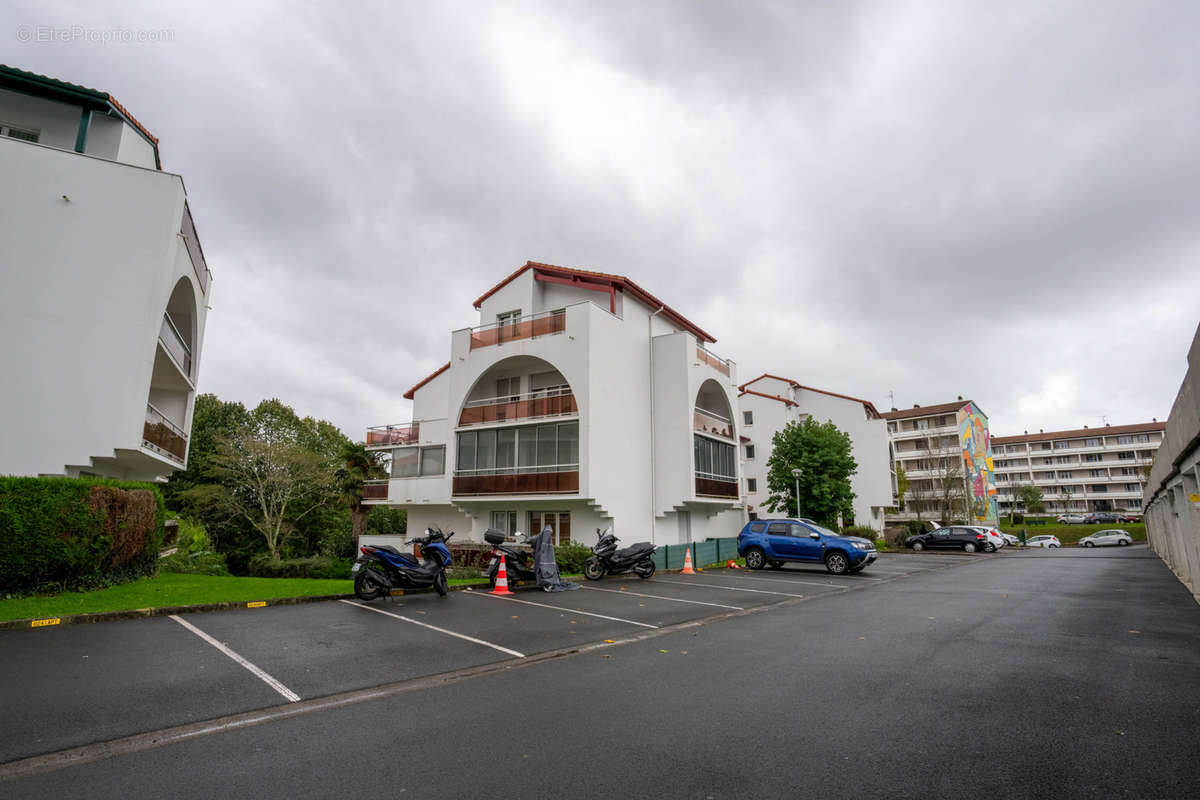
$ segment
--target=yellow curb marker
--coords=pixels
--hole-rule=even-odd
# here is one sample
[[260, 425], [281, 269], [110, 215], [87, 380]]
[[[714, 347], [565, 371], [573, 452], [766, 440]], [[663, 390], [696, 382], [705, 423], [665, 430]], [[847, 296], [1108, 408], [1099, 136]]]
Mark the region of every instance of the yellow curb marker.
[[47, 618], [45, 619], [39, 619], [31, 621], [30, 626], [33, 627], [41, 627], [57, 625], [61, 623], [61, 618]]
[[264, 607], [268, 604], [264, 601], [254, 601], [246, 603], [248, 608], [253, 608]]

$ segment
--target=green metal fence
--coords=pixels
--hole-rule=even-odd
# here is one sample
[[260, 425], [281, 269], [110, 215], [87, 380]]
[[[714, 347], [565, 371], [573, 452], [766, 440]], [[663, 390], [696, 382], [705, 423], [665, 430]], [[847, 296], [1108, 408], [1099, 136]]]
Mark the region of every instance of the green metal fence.
[[693, 567], [700, 567], [717, 562], [724, 562], [738, 557], [736, 536], [729, 538], [708, 539], [704, 541], [685, 544], [660, 546], [653, 556], [653, 561], [658, 569], [682, 569], [686, 553], [690, 549], [692, 553]]

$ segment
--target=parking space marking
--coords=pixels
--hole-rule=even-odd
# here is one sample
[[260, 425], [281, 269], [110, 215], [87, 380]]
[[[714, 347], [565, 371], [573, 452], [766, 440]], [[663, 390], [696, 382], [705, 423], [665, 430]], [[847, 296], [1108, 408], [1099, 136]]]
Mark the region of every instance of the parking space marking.
[[298, 702], [301, 698], [276, 679], [225, 645], [177, 615], [170, 615], [171, 618], [226, 655], [266, 683], [290, 702]]
[[526, 604], [559, 611], [588, 616], [625, 623], [657, 630], [659, 626], [601, 614], [523, 600], [487, 593], [479, 593], [471, 592], [469, 596], [486, 597], [509, 602]]
[[[742, 580], [748, 580], [771, 583], [782, 583], [808, 585], [823, 587], [836, 587], [836, 585], [831, 583], [821, 583], [813, 581], [807, 581], [788, 578], [770, 578], [754, 577], [746, 575], [735, 575], [732, 573], [728, 573], [728, 577], [736, 577]], [[703, 586], [708, 584], [699, 584]]]
[[526, 658], [525, 654], [499, 645], [422, 622], [374, 607], [368, 606], [341, 598], [339, 602], [381, 614], [460, 639], [485, 646], [518, 658]]
[[[696, 586], [720, 590], [768, 594], [799, 598], [807, 597], [805, 595], [799, 594], [735, 587], [720, 586], [713, 584], [696, 581], [692, 582], [686, 581], [675, 581], [658, 579], [663, 583], [687, 586]], [[819, 584], [840, 591], [845, 591], [845, 588], [837, 586], [831, 586], [827, 584]]]
[[583, 589], [606, 592], [667, 601], [693, 604], [737, 610], [744, 610], [743, 607], [700, 601], [691, 600], [654, 595], [640, 593], [623, 590], [615, 590], [589, 586], [582, 586]]

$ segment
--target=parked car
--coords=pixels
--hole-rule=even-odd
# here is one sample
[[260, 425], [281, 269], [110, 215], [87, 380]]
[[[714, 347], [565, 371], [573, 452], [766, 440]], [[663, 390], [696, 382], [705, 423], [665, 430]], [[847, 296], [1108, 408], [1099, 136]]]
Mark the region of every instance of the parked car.
[[1015, 546], [1020, 544], [1020, 540], [1017, 536], [1000, 531], [1001, 537], [1005, 540], [1008, 545]]
[[1127, 546], [1133, 543], [1132, 536], [1126, 531], [1115, 529], [1108, 529], [1099, 531], [1079, 540], [1078, 545], [1084, 547], [1090, 547], [1114, 545], [1115, 546]]
[[1080, 514], [1061, 514], [1056, 518], [1059, 523], [1068, 524], [1081, 524], [1086, 522], [1085, 516]]
[[989, 538], [983, 549], [987, 552], [995, 552], [1008, 544], [1002, 536], [999, 530], [995, 528], [986, 526], [969, 526], [984, 533]]
[[1053, 548], [1060, 548], [1061, 544], [1057, 537], [1052, 535], [1040, 535], [1029, 538], [1026, 543], [1028, 547]]
[[1120, 521], [1119, 516], [1112, 512], [1101, 511], [1087, 514], [1084, 521], [1090, 524], [1101, 523], [1114, 523]]
[[1138, 518], [1125, 514], [1118, 513], [1116, 516], [1117, 517], [1116, 521], [1122, 523], [1135, 523], [1140, 521]]
[[980, 529], [964, 526], [952, 526], [937, 529], [933, 531], [909, 537], [905, 542], [905, 546], [919, 552], [926, 549], [960, 549], [966, 552], [974, 552], [985, 549], [990, 542], [990, 538]]
[[863, 538], [840, 535], [811, 521], [790, 519], [753, 520], [744, 526], [738, 536], [738, 555], [744, 557], [749, 569], [779, 568], [786, 562], [824, 563], [829, 572], [837, 575], [858, 572], [877, 559], [877, 553], [874, 543]]

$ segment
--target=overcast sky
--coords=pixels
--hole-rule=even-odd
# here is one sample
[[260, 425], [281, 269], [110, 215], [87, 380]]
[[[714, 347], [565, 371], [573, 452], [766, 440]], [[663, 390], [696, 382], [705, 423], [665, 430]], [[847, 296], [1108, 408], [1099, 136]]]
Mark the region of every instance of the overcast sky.
[[[200, 369], [200, 390], [252, 405], [272, 395], [361, 439], [367, 426], [409, 420], [403, 392], [449, 358], [450, 330], [479, 323], [471, 301], [528, 259], [627, 275], [718, 338], [712, 350], [738, 362], [741, 381], [769, 371], [811, 385], [902, 408], [970, 397], [988, 414], [993, 435], [1166, 419], [1186, 368], [1186, 353], [1200, 317], [1200, 4], [1168, 3], [652, 2], [453, 2], [158, 4], [36, 1], [0, 7], [0, 62], [110, 92], [160, 139], [163, 167], [182, 175], [215, 282]], [[156, 43], [73, 41], [20, 43], [19, 26], [169, 32]]]

